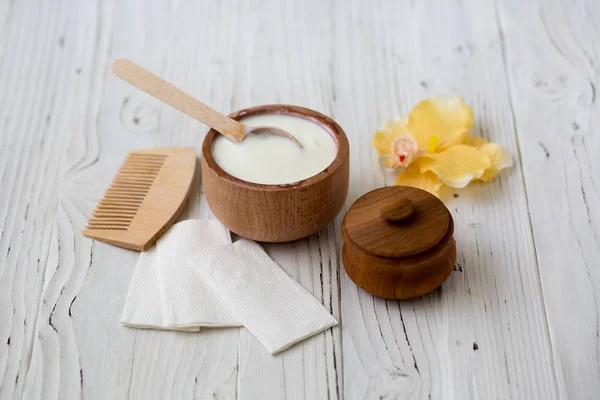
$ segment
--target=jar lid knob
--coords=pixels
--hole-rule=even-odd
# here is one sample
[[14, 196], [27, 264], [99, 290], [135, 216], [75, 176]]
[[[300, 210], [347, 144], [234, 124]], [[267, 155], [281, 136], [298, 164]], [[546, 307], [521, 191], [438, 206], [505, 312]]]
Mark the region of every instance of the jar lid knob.
[[379, 208], [379, 214], [387, 221], [391, 223], [397, 223], [404, 222], [408, 219], [413, 215], [414, 211], [413, 205], [410, 200], [403, 198], [399, 200], [389, 204], [384, 205]]

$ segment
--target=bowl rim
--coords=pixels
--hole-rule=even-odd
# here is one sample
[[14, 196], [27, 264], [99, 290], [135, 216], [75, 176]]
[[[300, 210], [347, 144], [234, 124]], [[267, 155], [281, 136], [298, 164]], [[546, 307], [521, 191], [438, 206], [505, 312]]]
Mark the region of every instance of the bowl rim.
[[263, 184], [245, 181], [241, 179], [237, 178], [223, 170], [216, 162], [212, 154], [212, 144], [219, 133], [211, 128], [207, 133], [203, 141], [201, 153], [207, 167], [217, 174], [220, 178], [225, 179], [232, 183], [245, 188], [262, 191], [278, 191], [304, 188], [322, 180], [328, 177], [340, 168], [349, 156], [349, 143], [345, 133], [339, 124], [329, 117], [321, 113], [304, 107], [284, 104], [267, 104], [242, 109], [229, 114], [229, 117], [235, 120], [239, 120], [246, 117], [263, 114], [284, 114], [296, 116], [310, 120], [321, 125], [331, 133], [333, 138], [337, 145], [337, 152], [335, 158], [328, 166], [318, 173], [310, 177], [297, 182], [285, 184]]

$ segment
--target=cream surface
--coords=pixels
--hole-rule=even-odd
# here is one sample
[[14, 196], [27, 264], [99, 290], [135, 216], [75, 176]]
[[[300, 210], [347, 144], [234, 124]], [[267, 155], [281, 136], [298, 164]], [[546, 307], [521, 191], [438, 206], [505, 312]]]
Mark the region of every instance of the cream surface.
[[240, 144], [236, 144], [221, 135], [217, 136], [213, 143], [212, 152], [215, 161], [224, 171], [241, 180], [262, 184], [287, 184], [297, 182], [315, 175], [329, 166], [335, 158], [337, 153], [337, 146], [331, 134], [322, 126], [307, 119], [283, 114], [265, 114], [245, 118], [240, 122], [252, 126], [275, 126], [286, 130], [296, 137], [304, 147], [302, 149], [290, 140], [269, 134], [251, 134]]

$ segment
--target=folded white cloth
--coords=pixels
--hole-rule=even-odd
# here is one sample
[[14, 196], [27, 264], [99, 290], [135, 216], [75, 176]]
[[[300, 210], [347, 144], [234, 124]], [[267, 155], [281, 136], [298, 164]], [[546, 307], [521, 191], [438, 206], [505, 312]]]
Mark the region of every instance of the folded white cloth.
[[156, 244], [159, 260], [157, 271], [161, 296], [163, 300], [164, 320], [167, 326], [171, 329], [198, 327], [224, 327], [243, 326], [240, 322], [236, 321], [232, 314], [219, 297], [198, 273], [197, 269], [189, 265], [186, 261], [190, 255], [221, 245], [231, 243], [229, 230], [217, 221], [189, 220], [179, 223], [167, 232]]
[[198, 331], [200, 327], [218, 327], [241, 326], [233, 317], [220, 298], [200, 276], [195, 268], [191, 268], [184, 260], [190, 255], [207, 247], [226, 244], [231, 242], [229, 231], [217, 221], [188, 220], [175, 224], [157, 243], [152, 249], [140, 255], [121, 318], [121, 323], [129, 327], [189, 331]]
[[[121, 323], [127, 326], [139, 328], [162, 329], [168, 329], [164, 321], [164, 317], [162, 300], [159, 291], [159, 286], [157, 270], [158, 258], [155, 246], [146, 252], [141, 253], [134, 274], [121, 319]], [[198, 330], [197, 327], [191, 330]]]
[[235, 243], [206, 249], [191, 257], [189, 261], [201, 274], [232, 312], [235, 319], [243, 323], [268, 351], [274, 354], [283, 350], [300, 341], [337, 324], [336, 320], [317, 300], [292, 278], [285, 273], [264, 251], [258, 244], [248, 240], [241, 240]]
[[254, 242], [242, 240], [232, 245], [229, 231], [217, 221], [187, 220], [174, 225], [157, 243], [155, 247], [141, 254], [135, 271], [121, 319], [122, 324], [130, 327], [168, 330], [197, 331], [204, 327], [224, 327], [245, 326], [273, 354], [285, 349], [295, 343], [335, 325], [337, 322], [322, 305], [294, 280], [290, 277]]

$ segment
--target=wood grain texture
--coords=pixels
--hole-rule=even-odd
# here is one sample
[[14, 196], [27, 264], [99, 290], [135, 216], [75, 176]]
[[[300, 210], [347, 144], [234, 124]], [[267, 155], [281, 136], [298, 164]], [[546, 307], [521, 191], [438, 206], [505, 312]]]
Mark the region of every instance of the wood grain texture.
[[344, 242], [342, 257], [345, 270], [351, 280], [362, 289], [376, 296], [393, 300], [405, 300], [415, 298], [431, 292], [439, 287], [447, 280], [454, 268], [456, 261], [456, 245], [453, 235], [453, 222], [444, 238], [433, 248], [421, 254], [409, 257], [399, 258], [382, 257], [365, 251], [350, 240], [342, 226], [342, 235]]
[[[290, 87], [273, 86], [265, 74], [263, 85], [273, 90], [254, 93], [257, 83], [243, 80], [257, 38], [285, 32], [286, 42], [303, 46], [318, 39], [318, 33], [305, 37], [306, 24], [286, 31], [286, 23], [270, 24], [271, 33], [257, 28], [273, 14], [302, 16], [308, 22], [308, 8], [294, 9], [274, 3], [260, 12], [253, 4], [242, 5], [232, 18], [227, 10], [239, 7], [232, 2], [219, 5], [128, 2], [62, 2], [39, 8], [32, 1], [11, 6], [8, 37], [2, 36], [2, 83], [19, 95], [10, 99], [2, 97], [2, 124], [8, 116], [10, 125], [2, 131], [2, 168], [5, 190], [18, 192], [2, 199], [1, 316], [0, 332], [6, 340], [0, 353], [0, 398], [97, 398], [234, 397], [257, 398], [290, 396], [337, 397], [341, 375], [340, 332], [336, 327], [277, 357], [271, 357], [249, 333], [240, 330], [212, 331], [196, 336], [124, 329], [118, 322], [137, 257], [135, 253], [92, 242], [78, 234], [129, 150], [157, 146], [196, 146], [197, 154], [206, 128], [111, 76], [108, 67], [115, 57], [126, 55], [180, 85], [224, 111], [256, 104], [278, 102], [277, 96], [292, 98]], [[276, 260], [335, 314], [339, 316], [336, 232], [326, 229], [313, 238], [269, 250]], [[325, 104], [331, 93], [320, 88], [319, 81], [302, 80], [296, 87], [308, 93], [297, 100], [310, 107]], [[182, 218], [212, 218], [197, 176], [188, 208]], [[279, 79], [290, 80], [307, 66], [293, 62]], [[49, 128], [43, 133], [33, 121], [44, 125], [50, 111]], [[257, 15], [238, 31], [249, 12]], [[40, 31], [26, 33], [25, 27], [34, 24]], [[26, 199], [32, 202], [25, 226]], [[312, 27], [327, 24], [324, 19], [311, 23]], [[21, 247], [19, 234], [23, 229], [26, 237]], [[206, 26], [205, 35], [199, 35], [198, 26]], [[34, 161], [26, 170], [24, 157]], [[235, 29], [222, 30], [224, 22]], [[23, 121], [32, 121], [25, 132]], [[43, 255], [36, 270], [36, 256]], [[265, 371], [273, 371], [265, 383]], [[118, 40], [126, 34], [131, 40]], [[260, 66], [262, 55], [255, 59]]]
[[81, 232], [84, 236], [127, 249], [139, 251], [146, 251], [169, 229], [181, 213], [191, 192], [196, 165], [195, 148], [160, 148], [131, 151], [128, 155], [88, 221], [88, 226]]
[[499, 17], [511, 97], [510, 107], [518, 139], [534, 238], [559, 392], [563, 398], [597, 398], [600, 388], [600, 194], [600, 160], [597, 155], [600, 145], [600, 100], [597, 92], [600, 86], [600, 9], [597, 1], [560, 2], [556, 1], [533, 1], [523, 7], [521, 3], [510, 1], [499, 12]]
[[[342, 230], [349, 239], [365, 251], [379, 256], [400, 258], [420, 254], [436, 246], [447, 234], [452, 218], [449, 211], [438, 198], [423, 190], [410, 187], [399, 187], [393, 186], [373, 190], [363, 195], [351, 205], [342, 222]], [[387, 222], [381, 214], [381, 208], [391, 207], [403, 201], [408, 201], [413, 214], [409, 219], [402, 219], [400, 223]], [[388, 208], [388, 217], [391, 212]]]
[[[344, 392], [348, 398], [406, 397], [425, 398], [557, 398], [557, 385], [528, 215], [528, 205], [520, 175], [521, 167], [518, 162], [516, 168], [489, 184], [470, 186], [447, 204], [453, 214], [458, 253], [456, 270], [439, 290], [422, 298], [402, 303], [376, 299], [359, 289], [342, 273], [341, 290]], [[430, 4], [419, 2], [354, 2], [336, 2], [334, 17], [336, 61], [333, 74], [337, 101], [333, 116], [345, 128], [353, 149], [358, 149], [351, 163], [350, 202], [366, 191], [394, 181], [383, 175], [374, 152], [362, 150], [371, 147], [372, 133], [385, 120], [399, 114], [406, 114], [418, 100], [436, 94], [459, 94], [472, 106], [477, 119], [475, 133], [505, 145], [518, 158], [518, 150], [511, 111], [495, 4], [485, 1], [437, 2]]]
[[449, 211], [437, 197], [423, 190], [410, 187], [389, 186], [373, 190], [365, 194], [352, 204], [342, 221], [341, 230], [344, 243], [342, 253], [344, 268], [350, 279], [364, 290], [376, 296], [394, 300], [405, 300], [421, 296], [438, 288], [450, 275], [456, 262], [456, 244], [453, 237], [454, 225]]
[[112, 70], [115, 75], [143, 91], [214, 129], [238, 143], [242, 141], [246, 135], [245, 128], [242, 124], [209, 107], [195, 98], [184, 92], [177, 87], [127, 59], [120, 58], [114, 61], [112, 65]]
[[[291, 2], [267, 1], [68, 1], [0, 1], [0, 259], [0, 399], [109, 398], [516, 398], [595, 398], [600, 390], [598, 322], [600, 280], [598, 234], [598, 141], [599, 11], [595, 0], [521, 2], [510, 0], [408, 2], [343, 0]], [[198, 154], [205, 127], [110, 75], [110, 63], [118, 57], [129, 57], [225, 113], [259, 104], [281, 103], [302, 105], [333, 117], [348, 134], [351, 150], [349, 205], [366, 191], [394, 182], [383, 173], [371, 148], [372, 133], [384, 120], [406, 113], [418, 100], [434, 94], [461, 94], [476, 111], [475, 133], [507, 146], [517, 161], [515, 168], [488, 185], [472, 185], [447, 204], [454, 217], [458, 260], [452, 275], [441, 288], [423, 298], [402, 302], [378, 299], [357, 288], [341, 268], [340, 218], [316, 234], [294, 243], [266, 245], [269, 254], [337, 317], [342, 324], [273, 358], [243, 329], [210, 330], [199, 334], [124, 329], [118, 321], [137, 259], [136, 253], [91, 241], [78, 234], [127, 153], [136, 148], [194, 146]], [[197, 173], [190, 199], [181, 218], [213, 218]]]
[[349, 183], [349, 146], [347, 138], [341, 127], [328, 117], [315, 111], [301, 107], [286, 105], [264, 105], [241, 110], [231, 114], [233, 119], [262, 114], [280, 113], [313, 120], [321, 124], [330, 132], [337, 145], [337, 155], [327, 168], [313, 176], [295, 183], [280, 185], [269, 185], [247, 182], [230, 175], [219, 166], [212, 155], [213, 142], [219, 134], [214, 130], [208, 131], [202, 146], [201, 161], [204, 187], [207, 200], [215, 217], [234, 233], [249, 239], [273, 243], [287, 242], [304, 238], [321, 230], [334, 220], [344, 205], [347, 196]]

